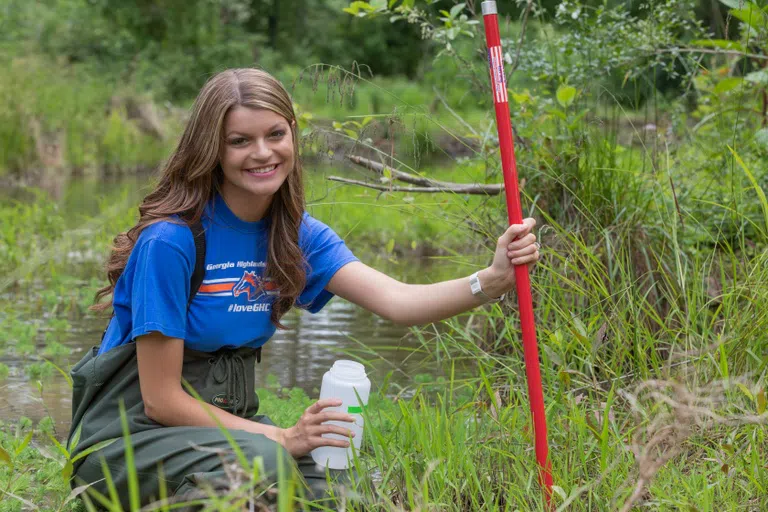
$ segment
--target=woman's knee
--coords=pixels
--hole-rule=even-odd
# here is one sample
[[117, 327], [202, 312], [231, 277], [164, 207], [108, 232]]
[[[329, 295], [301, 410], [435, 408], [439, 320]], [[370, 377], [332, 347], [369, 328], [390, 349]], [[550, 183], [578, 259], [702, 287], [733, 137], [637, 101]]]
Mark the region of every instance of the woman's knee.
[[[245, 436], [239, 436], [234, 439], [250, 465], [259, 465], [260, 473], [263, 472], [263, 476], [272, 481], [276, 480], [279, 476], [279, 469], [282, 465], [283, 471], [290, 471], [295, 465], [292, 457], [286, 449], [281, 445], [263, 435], [245, 433]], [[290, 473], [284, 473], [287, 477]]]

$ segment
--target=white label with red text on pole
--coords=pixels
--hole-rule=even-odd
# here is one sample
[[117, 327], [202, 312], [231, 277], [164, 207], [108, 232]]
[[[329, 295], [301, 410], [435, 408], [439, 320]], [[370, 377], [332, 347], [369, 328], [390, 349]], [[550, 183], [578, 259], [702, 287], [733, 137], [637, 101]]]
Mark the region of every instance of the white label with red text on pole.
[[508, 101], [503, 64], [503, 55], [501, 46], [493, 46], [488, 49], [488, 57], [492, 84], [495, 102], [499, 103], [503, 103]]

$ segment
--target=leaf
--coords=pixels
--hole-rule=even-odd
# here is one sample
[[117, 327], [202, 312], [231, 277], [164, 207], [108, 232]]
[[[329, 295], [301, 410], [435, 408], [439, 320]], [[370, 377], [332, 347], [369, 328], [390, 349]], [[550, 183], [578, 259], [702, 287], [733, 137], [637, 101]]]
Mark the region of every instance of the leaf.
[[337, 121], [333, 121], [332, 126], [334, 130], [342, 130], [343, 126], [341, 123]]
[[71, 441], [67, 447], [70, 454], [74, 451], [79, 443], [81, 434], [82, 426], [82, 422], [80, 422], [77, 427], [72, 437]]
[[513, 98], [515, 102], [522, 105], [533, 102], [533, 98], [527, 89], [521, 93], [517, 93], [510, 91]]
[[12, 463], [10, 455], [1, 447], [0, 448], [0, 461], [5, 461], [8, 465], [12, 465]]
[[357, 138], [358, 133], [353, 130], [349, 129], [344, 129], [344, 131], [349, 137], [353, 138]]
[[33, 434], [31, 430], [25, 437], [22, 442], [16, 449], [15, 453], [17, 456], [28, 446], [30, 441], [31, 441]]
[[729, 11], [732, 15], [748, 25], [757, 31], [768, 23], [768, 16], [764, 13], [754, 4], [747, 2], [744, 3], [744, 8], [738, 9], [732, 9]]
[[746, 49], [740, 42], [727, 40], [717, 39], [709, 39], [707, 40], [693, 40], [691, 43], [696, 46], [708, 48], [719, 48], [724, 50], [728, 50], [737, 51], [745, 53], [748, 51]]
[[395, 244], [395, 240], [394, 239], [390, 239], [387, 243], [386, 248], [387, 252], [391, 254], [393, 252]]
[[584, 324], [580, 318], [576, 316], [572, 316], [572, 321], [578, 332], [583, 338], [587, 338], [587, 330]]
[[554, 484], [551, 488], [552, 492], [553, 491], [557, 494], [565, 501], [568, 497], [566, 493], [562, 487], [555, 485]]
[[737, 383], [737, 387], [747, 396], [750, 401], [755, 399], [754, 398], [754, 397], [750, 390], [743, 384], [739, 383]]
[[729, 377], [729, 369], [728, 365], [726, 352], [724, 344], [719, 344], [719, 351], [720, 359], [719, 364], [720, 368], [721, 376], [724, 380], [728, 381]]
[[61, 474], [64, 479], [65, 480], [69, 480], [72, 474], [73, 470], [73, 465], [71, 461], [67, 460], [63, 468], [62, 469]]
[[48, 459], [59, 461], [60, 459], [57, 455], [52, 452], [47, 448], [39, 445], [33, 444], [35, 445], [33, 445], [42, 456]]
[[106, 479], [101, 479], [91, 483], [80, 486], [73, 489], [61, 505], [65, 505], [74, 499], [81, 494], [90, 487], [105, 480]]
[[576, 96], [576, 90], [574, 87], [563, 84], [558, 89], [556, 93], [556, 97], [558, 102], [562, 107], [566, 107], [572, 104]]
[[563, 366], [563, 361], [559, 354], [556, 353], [552, 348], [545, 344], [541, 345], [546, 354], [548, 359], [554, 363], [559, 366]]
[[603, 421], [600, 438], [600, 466], [603, 473], [607, 470], [609, 449], [608, 451], [609, 429], [611, 418], [611, 409], [615, 395], [615, 387], [612, 386], [607, 397], [603, 414]]
[[362, 10], [369, 12], [376, 10], [368, 2], [360, 1], [353, 1], [349, 7], [343, 9], [343, 11], [356, 16], [365, 16], [366, 12], [359, 12]]
[[730, 91], [740, 85], [744, 80], [740, 77], [729, 77], [720, 81], [715, 87], [713, 91], [716, 94], [722, 94]]
[[80, 459], [85, 457], [89, 455], [94, 452], [104, 448], [112, 444], [119, 439], [115, 438], [114, 439], [110, 439], [97, 443], [94, 445], [79, 453], [74, 457], [71, 460], [73, 463]]
[[57, 365], [50, 361], [44, 358], [42, 359], [48, 364], [52, 366], [57, 370], [60, 372], [60, 373], [64, 378], [68, 384], [71, 389], [73, 386], [73, 380], [71, 376], [61, 368]]
[[53, 435], [49, 434], [48, 435], [48, 436], [53, 443], [63, 456], [68, 460], [70, 455], [68, 451]]
[[371, 0], [370, 3], [372, 10], [384, 9], [388, 9], [387, 8], [388, 3], [387, 0]]
[[761, 415], [766, 412], [766, 410], [768, 407], [768, 400], [766, 397], [766, 389], [762, 388], [756, 395], [757, 413]]
[[464, 8], [465, 7], [465, 3], [461, 3], [454, 5], [450, 10], [450, 16], [451, 18], [455, 18]]

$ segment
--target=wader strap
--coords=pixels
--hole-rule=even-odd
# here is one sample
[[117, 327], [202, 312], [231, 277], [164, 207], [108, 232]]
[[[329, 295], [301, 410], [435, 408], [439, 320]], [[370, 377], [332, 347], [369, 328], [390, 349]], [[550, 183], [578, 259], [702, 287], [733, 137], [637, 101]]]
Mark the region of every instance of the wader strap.
[[203, 227], [200, 221], [197, 222], [189, 225], [193, 235], [195, 245], [196, 253], [195, 265], [193, 273], [190, 280], [190, 294], [187, 305], [188, 310], [203, 281], [205, 272], [206, 241]]

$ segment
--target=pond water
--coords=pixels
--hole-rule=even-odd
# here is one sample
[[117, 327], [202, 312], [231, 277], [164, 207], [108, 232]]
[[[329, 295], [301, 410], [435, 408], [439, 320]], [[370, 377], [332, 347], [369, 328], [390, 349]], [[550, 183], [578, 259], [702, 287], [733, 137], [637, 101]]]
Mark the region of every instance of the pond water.
[[[281, 387], [302, 387], [311, 397], [317, 397], [323, 375], [337, 359], [354, 358], [366, 364], [372, 382], [381, 383], [390, 371], [394, 392], [411, 383], [412, 376], [434, 371], [424, 365], [424, 352], [420, 350], [420, 345], [407, 329], [388, 322], [342, 299], [334, 298], [320, 313], [312, 314], [304, 311], [291, 314], [286, 323], [290, 330], [278, 332], [264, 347], [262, 361], [257, 368], [257, 387], [267, 387], [276, 377]], [[28, 359], [4, 356], [0, 360], [11, 368], [10, 376], [0, 385], [0, 421], [16, 420], [23, 415], [37, 421], [49, 415], [54, 419], [59, 435], [67, 430], [71, 413], [71, 391], [63, 376], [57, 373], [38, 382], [27, 377], [24, 367]], [[65, 344], [73, 350], [67, 362], [72, 365], [83, 356], [83, 352], [99, 341], [105, 320], [89, 318], [72, 324], [74, 329]]]
[[[339, 358], [354, 358], [365, 363], [374, 386], [383, 382], [389, 373], [390, 391], [395, 394], [412, 384], [415, 375], [440, 375], [439, 369], [426, 361], [427, 352], [410, 330], [382, 319], [340, 298], [335, 298], [320, 312], [314, 315], [304, 311], [291, 312], [284, 320], [290, 330], [280, 331], [265, 345], [262, 361], [257, 370], [257, 387], [265, 387], [276, 379], [281, 387], [300, 387], [312, 397], [317, 397], [323, 373]], [[13, 421], [24, 415], [36, 422], [46, 416], [53, 417], [59, 437], [67, 433], [71, 413], [71, 391], [63, 376], [56, 372], [40, 381], [32, 381], [25, 370], [27, 363], [41, 358], [14, 356], [11, 350], [0, 354], [0, 361], [11, 367], [9, 377], [0, 383], [0, 421]], [[135, 204], [146, 190], [147, 179], [131, 177], [118, 180], [73, 181], [58, 200], [61, 211], [74, 221], [98, 214], [100, 199], [117, 187]], [[99, 341], [106, 319], [89, 316], [69, 323], [73, 327], [62, 342], [71, 349], [71, 354], [58, 364], [65, 370], [80, 359], [85, 351]], [[411, 261], [400, 259], [396, 266], [384, 259], [367, 260], [361, 257], [366, 263], [397, 278], [413, 282], [426, 282], [424, 275], [436, 279], [451, 274], [444, 266], [453, 264], [437, 265], [433, 262], [415, 259]], [[44, 344], [40, 335], [37, 347], [42, 350]]]

